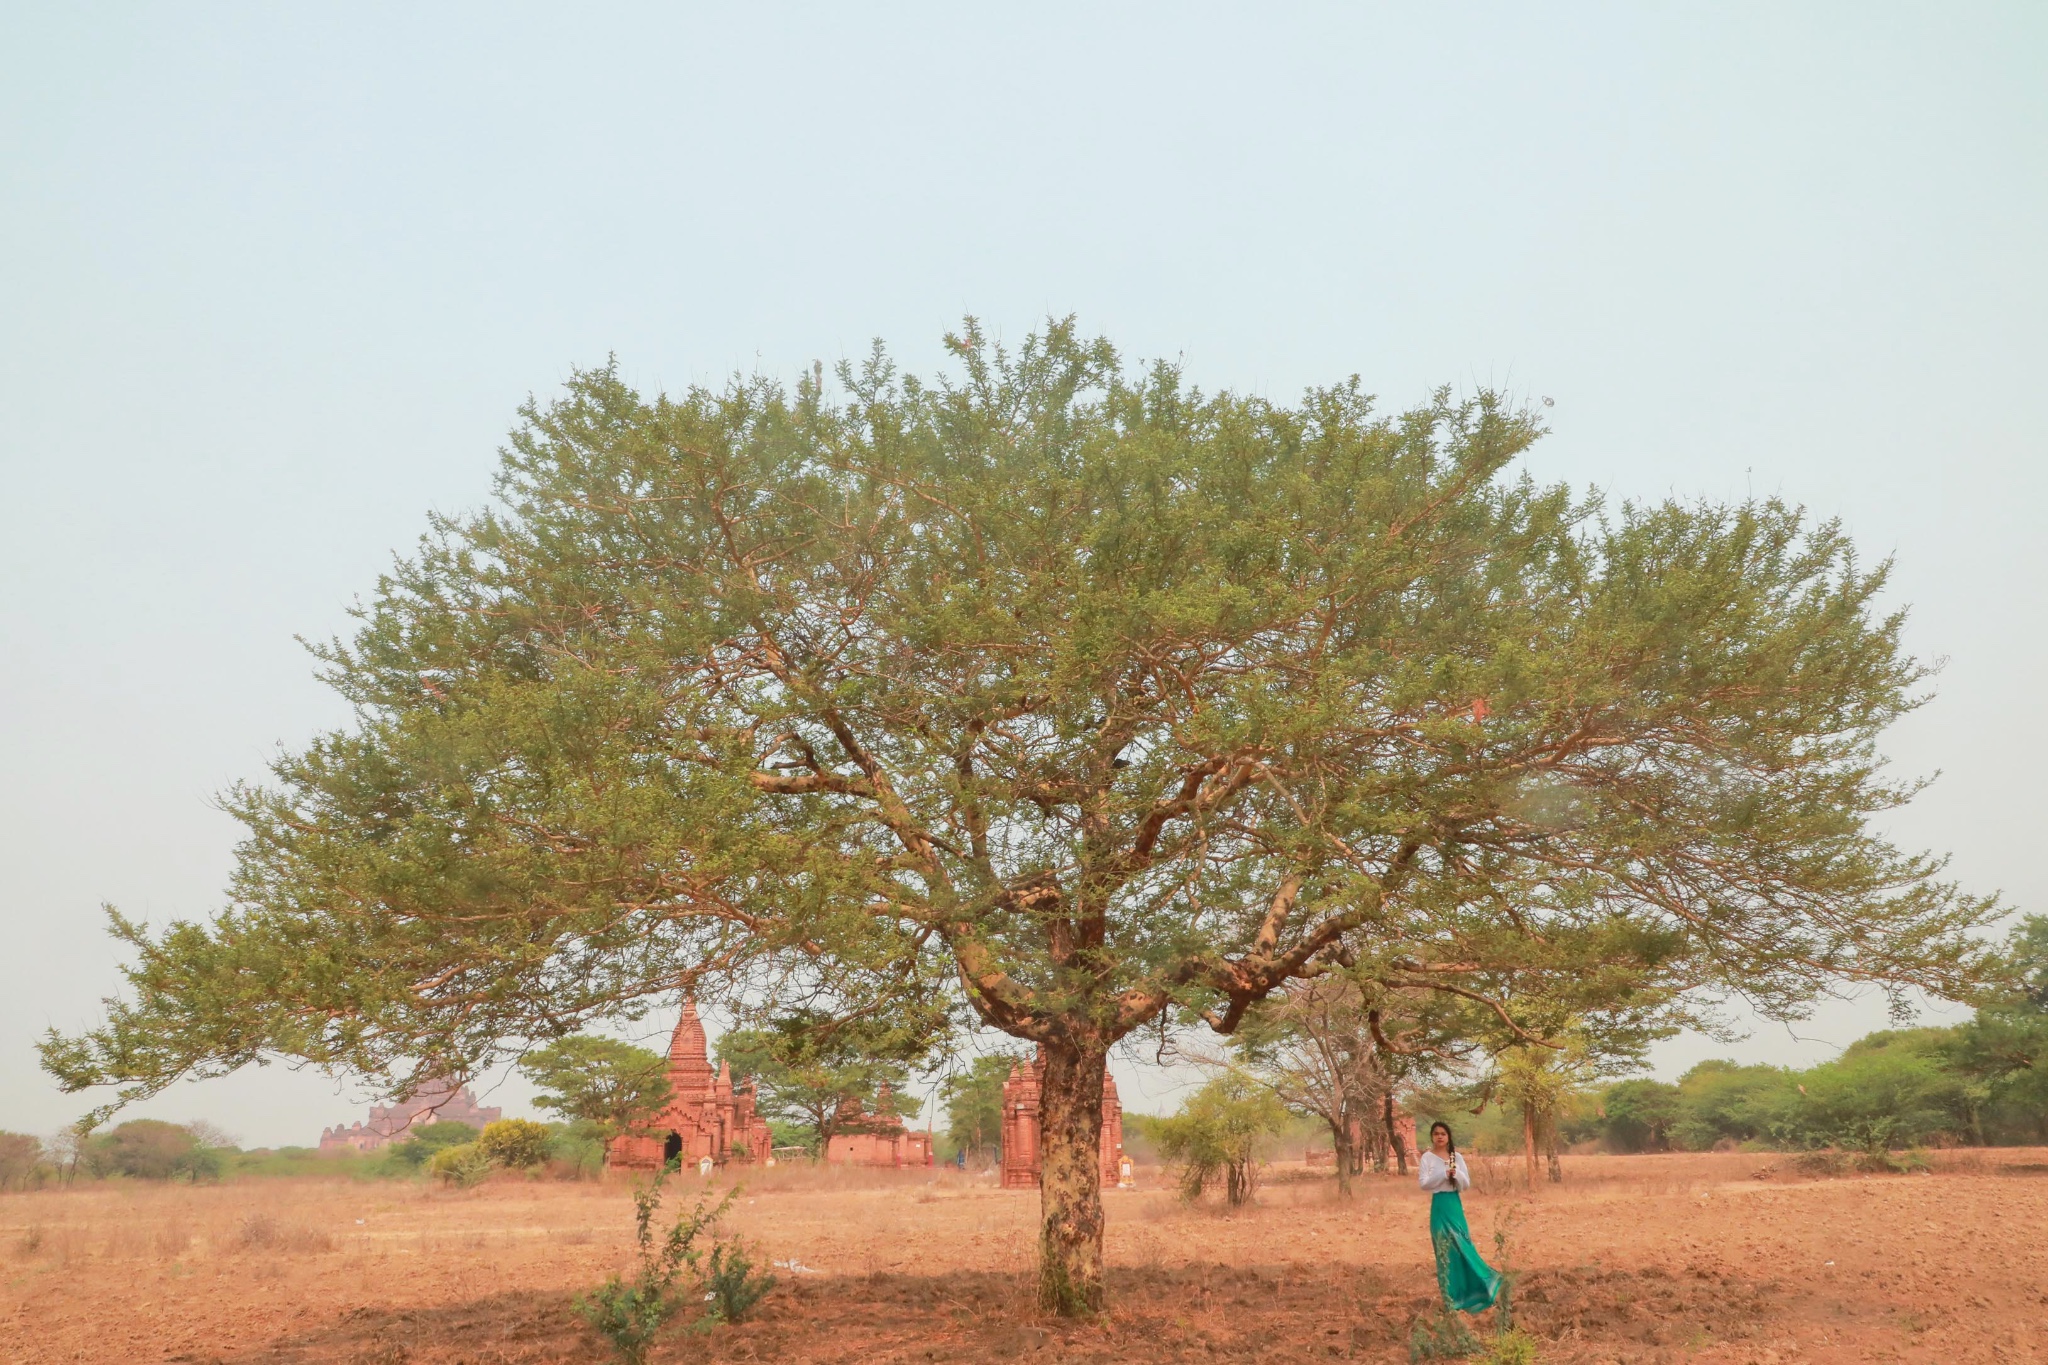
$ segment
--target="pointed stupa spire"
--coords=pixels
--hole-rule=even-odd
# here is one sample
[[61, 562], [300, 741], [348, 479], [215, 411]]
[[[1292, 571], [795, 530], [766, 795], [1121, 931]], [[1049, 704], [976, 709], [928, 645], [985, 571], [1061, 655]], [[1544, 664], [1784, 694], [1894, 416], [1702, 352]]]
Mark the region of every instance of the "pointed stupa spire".
[[712, 1071], [708, 1059], [707, 1038], [693, 999], [686, 994], [682, 1002], [681, 1016], [674, 1032], [669, 1053], [668, 1077], [678, 1100], [705, 1094], [712, 1086]]
[[719, 1063], [715, 1085], [717, 1090], [721, 1094], [728, 1094], [732, 1092], [733, 1086], [729, 1062], [722, 1058]]
[[693, 999], [685, 997], [682, 1004], [681, 1016], [672, 1038], [670, 1057], [675, 1062], [708, 1062], [708, 1049], [706, 1036]]

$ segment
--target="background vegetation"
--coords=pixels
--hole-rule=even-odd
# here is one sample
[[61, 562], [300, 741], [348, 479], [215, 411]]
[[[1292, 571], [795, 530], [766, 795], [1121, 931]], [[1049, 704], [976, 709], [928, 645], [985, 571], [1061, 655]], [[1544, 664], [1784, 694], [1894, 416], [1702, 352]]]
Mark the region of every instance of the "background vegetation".
[[[1961, 1025], [1877, 1031], [1850, 1045], [1837, 1059], [1804, 1070], [1717, 1060], [1700, 1063], [1673, 1083], [1637, 1078], [1590, 1086], [1561, 1097], [1557, 1118], [1560, 1137], [1569, 1145], [1595, 1143], [1615, 1153], [1730, 1148], [1886, 1150], [1919, 1145], [2028, 1145], [2048, 1143], [2048, 916], [2025, 919], [2007, 942], [2008, 982]], [[1418, 1116], [1451, 1120], [1463, 1145], [1479, 1151], [1514, 1152], [1522, 1147], [1521, 1121], [1510, 1105], [1484, 1104], [1478, 1087], [1449, 1085], [1413, 1097]]]

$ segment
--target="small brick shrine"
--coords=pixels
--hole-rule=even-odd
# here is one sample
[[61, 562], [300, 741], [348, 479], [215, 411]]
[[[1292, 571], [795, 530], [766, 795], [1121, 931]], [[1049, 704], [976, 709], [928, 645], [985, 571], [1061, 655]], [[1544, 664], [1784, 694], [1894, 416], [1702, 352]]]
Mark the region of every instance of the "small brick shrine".
[[826, 1145], [825, 1160], [829, 1163], [876, 1167], [919, 1167], [933, 1165], [931, 1133], [907, 1131], [901, 1118], [890, 1111], [891, 1092], [885, 1081], [880, 1088], [877, 1107], [882, 1112], [873, 1116], [866, 1115], [858, 1103], [843, 1105], [836, 1121], [857, 1131], [835, 1133]]

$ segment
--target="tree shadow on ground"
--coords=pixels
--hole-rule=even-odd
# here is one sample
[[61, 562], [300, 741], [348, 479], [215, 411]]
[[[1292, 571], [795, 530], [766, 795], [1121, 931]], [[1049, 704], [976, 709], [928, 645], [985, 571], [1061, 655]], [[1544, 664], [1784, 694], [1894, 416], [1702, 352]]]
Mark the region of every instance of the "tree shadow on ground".
[[[1090, 1323], [1042, 1319], [1032, 1305], [1030, 1277], [975, 1272], [784, 1278], [753, 1321], [700, 1334], [680, 1332], [664, 1339], [651, 1358], [659, 1365], [693, 1362], [789, 1362], [793, 1365], [910, 1365], [1011, 1359], [1108, 1365], [1112, 1362], [1405, 1360], [1409, 1332], [1435, 1308], [1427, 1276], [1418, 1274], [1395, 1283], [1366, 1267], [1211, 1266], [1130, 1268], [1111, 1272], [1111, 1309]], [[1634, 1361], [1756, 1335], [1774, 1308], [1775, 1286], [1716, 1272], [1614, 1271], [1589, 1268], [1533, 1271], [1517, 1278], [1517, 1320], [1568, 1358], [1603, 1349]], [[281, 1338], [265, 1348], [220, 1359], [220, 1365], [601, 1365], [610, 1353], [571, 1312], [572, 1294], [519, 1292], [417, 1310], [357, 1309], [310, 1332]]]

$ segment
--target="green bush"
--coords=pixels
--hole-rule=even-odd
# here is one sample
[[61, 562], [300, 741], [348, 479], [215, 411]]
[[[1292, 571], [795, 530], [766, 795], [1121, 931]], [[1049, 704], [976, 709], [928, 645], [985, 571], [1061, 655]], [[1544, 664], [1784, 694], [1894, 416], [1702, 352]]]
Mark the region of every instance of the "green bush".
[[630, 1280], [614, 1273], [593, 1294], [576, 1299], [573, 1310], [612, 1345], [623, 1365], [643, 1365], [657, 1336], [684, 1308], [684, 1298], [676, 1286], [686, 1272], [694, 1272], [702, 1256], [695, 1243], [732, 1203], [738, 1189], [729, 1190], [718, 1204], [710, 1208], [702, 1197], [691, 1211], [681, 1216], [657, 1245], [652, 1223], [660, 1207], [666, 1171], [635, 1192], [637, 1264]]
[[457, 1188], [468, 1188], [482, 1181], [492, 1170], [493, 1164], [478, 1142], [440, 1148], [427, 1160], [427, 1171], [431, 1176]]
[[1659, 1151], [1669, 1145], [1671, 1128], [1683, 1115], [1680, 1092], [1677, 1086], [1653, 1080], [1639, 1079], [1618, 1082], [1608, 1088], [1600, 1098], [1603, 1116], [1601, 1136], [1612, 1150], [1622, 1152]]
[[1708, 1151], [1724, 1140], [1736, 1144], [1781, 1132], [1785, 1116], [1798, 1098], [1794, 1074], [1786, 1069], [1762, 1065], [1742, 1066], [1724, 1059], [1699, 1063], [1678, 1081], [1680, 1115], [1672, 1125], [1669, 1135], [1673, 1144], [1685, 1150]]
[[530, 1170], [541, 1166], [547, 1161], [551, 1134], [546, 1125], [528, 1120], [514, 1119], [501, 1119], [488, 1124], [476, 1140], [476, 1145], [485, 1157], [495, 1165], [514, 1170]]
[[478, 1130], [467, 1124], [448, 1121], [433, 1123], [414, 1130], [407, 1139], [384, 1149], [384, 1159], [393, 1166], [402, 1170], [417, 1170], [426, 1165], [435, 1153], [445, 1148], [474, 1142], [479, 1135]]
[[1408, 1350], [1410, 1362], [1469, 1358], [1483, 1348], [1483, 1344], [1456, 1312], [1440, 1307], [1434, 1314], [1417, 1319], [1411, 1326]]
[[741, 1243], [737, 1239], [714, 1244], [704, 1282], [713, 1317], [725, 1322], [736, 1323], [744, 1320], [778, 1282], [773, 1274], [757, 1274]]
[[1523, 1329], [1511, 1328], [1486, 1341], [1482, 1359], [1485, 1365], [1537, 1365], [1540, 1359], [1537, 1339]]
[[1917, 1030], [1875, 1034], [1852, 1045], [1838, 1060], [1815, 1067], [1800, 1075], [1798, 1099], [1785, 1107], [1776, 1134], [1786, 1145], [1798, 1147], [1837, 1147], [1873, 1155], [1967, 1132], [1970, 1125], [1971, 1091], [1968, 1080], [1948, 1066], [1946, 1031]]

